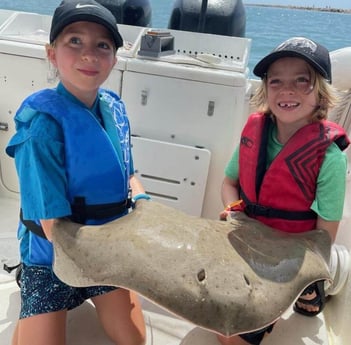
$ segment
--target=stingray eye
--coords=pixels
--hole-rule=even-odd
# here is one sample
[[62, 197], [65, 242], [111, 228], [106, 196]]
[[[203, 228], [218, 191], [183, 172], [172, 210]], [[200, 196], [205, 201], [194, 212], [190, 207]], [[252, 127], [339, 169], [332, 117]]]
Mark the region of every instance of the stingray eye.
[[201, 269], [197, 274], [197, 278], [200, 283], [202, 283], [206, 278], [206, 273], [204, 269]]

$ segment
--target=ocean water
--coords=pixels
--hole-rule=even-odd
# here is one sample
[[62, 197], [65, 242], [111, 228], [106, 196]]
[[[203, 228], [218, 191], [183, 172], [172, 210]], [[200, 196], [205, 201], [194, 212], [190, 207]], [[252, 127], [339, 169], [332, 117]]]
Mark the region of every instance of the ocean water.
[[[265, 55], [271, 51], [278, 44], [288, 38], [294, 36], [305, 36], [318, 42], [326, 46], [330, 51], [342, 48], [347, 46], [351, 46], [351, 14], [336, 13], [293, 9], [286, 9], [270, 7], [254, 6], [245, 5], [246, 15], [246, 37], [252, 39], [251, 51], [249, 63], [249, 67], [251, 71], [256, 63]], [[0, 0], [0, 8], [20, 10], [45, 14], [52, 14], [55, 8], [62, 0]], [[169, 20], [175, 0], [149, 0], [152, 7], [152, 27], [157, 28], [167, 28]]]

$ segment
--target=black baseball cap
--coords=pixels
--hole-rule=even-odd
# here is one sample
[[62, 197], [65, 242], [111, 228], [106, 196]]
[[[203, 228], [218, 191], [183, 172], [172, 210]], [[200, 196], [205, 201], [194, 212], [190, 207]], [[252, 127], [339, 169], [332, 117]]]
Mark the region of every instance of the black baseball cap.
[[260, 78], [264, 78], [270, 65], [278, 59], [285, 57], [296, 57], [304, 59], [308, 63], [326, 79], [330, 82], [332, 78], [331, 73], [331, 65], [329, 51], [323, 46], [309, 39], [302, 37], [294, 37], [285, 41], [278, 46], [269, 54], [260, 61], [257, 64], [254, 68], [253, 73]]
[[52, 43], [66, 26], [78, 21], [85, 21], [97, 23], [103, 25], [111, 34], [117, 49], [123, 45], [123, 40], [118, 30], [116, 20], [113, 14], [105, 7], [99, 3], [93, 0], [63, 0], [59, 6], [55, 10], [52, 20], [50, 34], [50, 43]]

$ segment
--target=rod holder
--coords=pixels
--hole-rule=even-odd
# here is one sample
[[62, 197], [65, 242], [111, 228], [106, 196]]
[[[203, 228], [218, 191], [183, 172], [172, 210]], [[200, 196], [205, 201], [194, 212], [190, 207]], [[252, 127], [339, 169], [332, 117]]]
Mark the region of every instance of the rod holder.
[[159, 30], [150, 30], [146, 34], [142, 36], [141, 40], [140, 49], [138, 52], [138, 56], [156, 57], [156, 58], [161, 56], [175, 54], [174, 45], [174, 36], [171, 35], [169, 31]]

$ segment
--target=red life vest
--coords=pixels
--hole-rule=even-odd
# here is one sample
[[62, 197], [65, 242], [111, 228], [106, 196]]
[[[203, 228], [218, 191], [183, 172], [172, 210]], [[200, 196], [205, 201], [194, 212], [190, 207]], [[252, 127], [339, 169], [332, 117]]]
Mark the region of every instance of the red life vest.
[[239, 166], [240, 196], [245, 206], [244, 210], [251, 217], [255, 218], [272, 227], [287, 232], [302, 232], [315, 229], [316, 225], [317, 214], [310, 209], [311, 205], [315, 198], [317, 180], [320, 168], [323, 162], [327, 148], [334, 142], [343, 150], [348, 146], [350, 142], [343, 128], [336, 124], [326, 120], [309, 124], [298, 130], [275, 158], [266, 171], [266, 165], [267, 145], [269, 129], [272, 124], [272, 119], [262, 113], [255, 113], [250, 116], [242, 132], [239, 155]]

